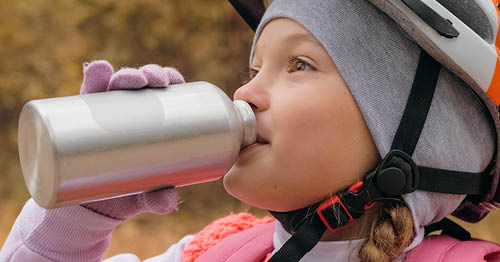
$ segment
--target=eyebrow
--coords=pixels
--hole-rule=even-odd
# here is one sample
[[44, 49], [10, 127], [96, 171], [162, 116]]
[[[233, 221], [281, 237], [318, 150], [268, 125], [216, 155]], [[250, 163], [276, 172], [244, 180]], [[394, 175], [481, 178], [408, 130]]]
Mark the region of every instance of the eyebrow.
[[[294, 33], [284, 38], [284, 42], [287, 43], [295, 45], [301, 42], [301, 41], [305, 41], [314, 45], [318, 47], [323, 48], [323, 47], [312, 35], [304, 33]], [[258, 52], [257, 52], [260, 48], [261, 43], [258, 41], [255, 47], [255, 52], [253, 56], [252, 61], [253, 61], [256, 56]]]
[[312, 36], [309, 34], [300, 33], [296, 33], [288, 36], [285, 39], [285, 41], [290, 42], [295, 42], [306, 41], [311, 43], [319, 47], [323, 48], [321, 44]]

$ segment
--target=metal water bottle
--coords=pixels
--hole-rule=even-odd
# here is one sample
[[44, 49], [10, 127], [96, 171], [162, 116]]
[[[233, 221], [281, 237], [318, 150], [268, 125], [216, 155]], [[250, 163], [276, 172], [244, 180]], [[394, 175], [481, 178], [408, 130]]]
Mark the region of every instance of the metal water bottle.
[[19, 119], [18, 140], [20, 161], [25, 181], [31, 195], [40, 206], [48, 208], [150, 191], [168, 186], [183, 186], [216, 180], [222, 177], [231, 167], [242, 148], [256, 141], [256, 123], [252, 108], [242, 100], [233, 101], [221, 90], [208, 82], [193, 82], [155, 89], [123, 90], [29, 101], [23, 108]]

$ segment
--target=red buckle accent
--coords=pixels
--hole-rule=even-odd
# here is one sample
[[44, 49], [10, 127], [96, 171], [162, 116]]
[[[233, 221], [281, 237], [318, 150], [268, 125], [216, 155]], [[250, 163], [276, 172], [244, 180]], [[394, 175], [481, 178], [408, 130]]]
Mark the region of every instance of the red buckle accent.
[[370, 209], [371, 208], [375, 205], [376, 201], [372, 201], [374, 202], [365, 205], [364, 208], [366, 210]]
[[364, 182], [362, 181], [358, 181], [360, 182], [357, 182], [352, 185], [348, 188], [348, 190], [354, 193], [359, 193], [359, 192], [362, 188], [364, 184]]
[[[348, 190], [354, 193], [359, 193], [359, 192], [362, 188], [364, 184], [362, 181], [361, 181], [351, 185], [348, 189]], [[375, 205], [376, 202], [374, 201], [370, 203], [369, 203], [364, 206], [364, 209], [367, 210], [371, 208]]]
[[[320, 205], [316, 211], [319, 216], [326, 227], [332, 232], [339, 230], [342, 226], [354, 221], [354, 220], [349, 212], [345, 207], [343, 203], [340, 200], [336, 194], [328, 199], [324, 200]], [[322, 212], [326, 209], [332, 207], [338, 203], [349, 217], [349, 220], [343, 224], [339, 226], [336, 226], [332, 227], [324, 216]]]
[[[332, 232], [338, 231], [341, 227], [350, 223], [354, 220], [352, 216], [341, 200], [339, 198], [337, 194], [328, 199], [324, 200], [320, 205], [316, 211], [322, 221], [327, 228]], [[337, 225], [331, 225], [325, 217], [323, 211], [328, 208], [336, 208], [340, 207], [344, 210], [339, 210], [340, 213], [335, 216], [335, 218], [338, 222]], [[348, 188], [348, 190], [354, 193], [358, 193], [360, 191], [364, 184], [361, 180]], [[347, 214], [348, 221], [345, 221], [346, 216]], [[344, 221], [338, 221], [338, 220], [344, 218]], [[346, 213], [344, 215], [342, 211]]]

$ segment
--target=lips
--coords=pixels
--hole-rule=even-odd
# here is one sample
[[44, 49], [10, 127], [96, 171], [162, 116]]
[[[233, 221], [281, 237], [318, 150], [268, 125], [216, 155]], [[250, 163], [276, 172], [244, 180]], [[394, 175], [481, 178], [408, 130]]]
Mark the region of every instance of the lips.
[[241, 155], [245, 155], [250, 154], [247, 152], [251, 152], [257, 149], [257, 148], [261, 148], [266, 147], [266, 145], [270, 144], [266, 138], [259, 133], [258, 132], [256, 142], [249, 145], [244, 148], [243, 149], [240, 154]]

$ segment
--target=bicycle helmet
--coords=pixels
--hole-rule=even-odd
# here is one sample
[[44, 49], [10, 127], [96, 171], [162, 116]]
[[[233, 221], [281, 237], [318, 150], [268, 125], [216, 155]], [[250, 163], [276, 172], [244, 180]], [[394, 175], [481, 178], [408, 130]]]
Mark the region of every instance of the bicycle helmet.
[[[304, 25], [326, 49], [335, 62], [358, 104], [383, 159], [376, 169], [367, 173], [362, 181], [349, 187], [326, 200], [300, 210], [289, 212], [295, 217], [303, 218], [311, 207], [317, 210], [313, 218], [293, 229], [297, 231], [270, 261], [297, 261], [317, 243], [325, 229], [337, 230], [361, 215], [369, 205], [378, 198], [402, 196], [412, 211], [417, 232], [417, 236], [409, 248], [415, 247], [422, 240], [422, 227], [438, 221], [454, 211], [455, 216], [471, 222], [478, 222], [492, 209], [500, 207], [498, 152], [500, 124], [497, 107], [500, 100], [498, 30], [500, 18], [497, 0], [440, 0], [436, 1], [412, 0], [319, 1], [288, 1], [275, 0], [264, 14], [265, 6], [261, 1], [231, 1], [237, 10], [256, 32], [254, 44], [265, 24], [276, 17], [288, 17]], [[283, 221], [292, 216], [273, 212], [279, 221]], [[448, 133], [442, 126], [450, 128]]]

